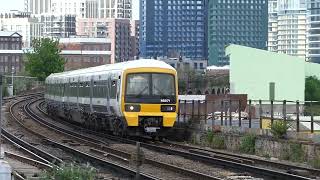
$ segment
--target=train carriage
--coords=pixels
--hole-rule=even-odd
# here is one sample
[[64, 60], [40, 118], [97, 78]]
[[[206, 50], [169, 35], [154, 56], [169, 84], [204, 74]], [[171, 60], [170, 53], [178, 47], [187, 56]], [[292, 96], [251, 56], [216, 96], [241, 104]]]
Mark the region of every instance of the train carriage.
[[143, 59], [114, 64], [106, 65], [66, 72], [51, 74], [46, 80], [46, 92], [45, 97], [47, 104], [47, 110], [49, 114], [62, 117], [67, 120], [79, 123], [91, 129], [112, 131], [114, 134], [127, 135], [139, 135], [144, 134], [161, 137], [166, 136], [167, 132], [172, 128], [176, 120], [178, 107], [178, 101], [177, 96], [178, 92], [177, 73], [175, 69], [164, 62], [155, 60]]

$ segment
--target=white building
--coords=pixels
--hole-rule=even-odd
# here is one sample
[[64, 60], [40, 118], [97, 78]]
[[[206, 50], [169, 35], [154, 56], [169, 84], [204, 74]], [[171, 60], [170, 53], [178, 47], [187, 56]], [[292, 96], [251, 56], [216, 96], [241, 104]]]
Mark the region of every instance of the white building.
[[69, 14], [76, 15], [77, 18], [127, 18], [131, 19], [132, 15], [132, 0], [24, 0], [28, 2], [25, 3], [26, 7], [24, 8], [27, 9], [33, 14], [37, 14], [38, 15], [44, 13], [65, 14]]
[[127, 18], [131, 19], [132, 17], [132, 0], [116, 0], [118, 1], [110, 0], [99, 0], [98, 3], [99, 10], [98, 11], [98, 17], [101, 18]]
[[278, 37], [278, 20], [277, 7], [278, 3], [276, 2], [279, 0], [269, 0], [268, 3], [268, 50], [270, 51], [277, 52], [278, 48], [278, 41], [277, 43]]
[[42, 36], [43, 24], [38, 22], [38, 19], [34, 18], [32, 18], [28, 15], [23, 12], [13, 11], [14, 12], [2, 13], [0, 15], [0, 29], [4, 31], [9, 31], [18, 32], [22, 37], [23, 48], [24, 47], [30, 47], [33, 39], [38, 38]]
[[51, 10], [51, 1], [53, 0], [25, 0], [25, 11], [27, 11], [33, 14], [49, 13]]
[[269, 0], [269, 11], [268, 34], [268, 50], [270, 51], [306, 58], [307, 54], [307, 32], [306, 11], [306, 5], [305, 1], [297, 0], [293, 0], [289, 1], [285, 0]]

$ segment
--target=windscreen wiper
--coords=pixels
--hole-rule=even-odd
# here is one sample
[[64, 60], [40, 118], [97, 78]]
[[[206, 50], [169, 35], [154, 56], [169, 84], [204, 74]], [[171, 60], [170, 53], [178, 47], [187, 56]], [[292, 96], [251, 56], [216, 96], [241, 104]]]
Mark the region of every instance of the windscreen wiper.
[[144, 91], [148, 89], [148, 86], [145, 86], [136, 96], [136, 97], [140, 97]]

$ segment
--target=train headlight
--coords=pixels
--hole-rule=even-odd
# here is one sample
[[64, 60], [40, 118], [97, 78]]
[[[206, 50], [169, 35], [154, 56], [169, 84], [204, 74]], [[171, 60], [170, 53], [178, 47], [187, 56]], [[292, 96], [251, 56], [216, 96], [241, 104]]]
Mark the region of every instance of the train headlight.
[[161, 108], [161, 112], [175, 112], [176, 110], [176, 106], [174, 105], [162, 105]]
[[127, 104], [126, 106], [125, 104], [125, 111], [128, 112], [140, 112], [140, 108], [141, 110], [140, 105]]

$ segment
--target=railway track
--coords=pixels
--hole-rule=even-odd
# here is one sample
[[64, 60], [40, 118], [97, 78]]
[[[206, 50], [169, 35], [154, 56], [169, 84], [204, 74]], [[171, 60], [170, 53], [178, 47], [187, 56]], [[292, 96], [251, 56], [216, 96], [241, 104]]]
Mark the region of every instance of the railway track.
[[[32, 112], [30, 108], [30, 104], [34, 102], [30, 102], [29, 104], [25, 106], [25, 110], [28, 114], [31, 117], [39, 123], [60, 133], [62, 133], [71, 137], [77, 137], [77, 139], [79, 139], [84, 142], [90, 141], [90, 146], [95, 148], [90, 148], [90, 151], [94, 152], [96, 154], [106, 155], [107, 154], [113, 156], [113, 157], [122, 158], [122, 160], [127, 159], [127, 161], [131, 158], [132, 154], [119, 150], [111, 148], [108, 147], [109, 143], [107, 142], [91, 138], [91, 137], [83, 135], [82, 133], [79, 133], [72, 131], [67, 130], [47, 121], [40, 117], [36, 114]], [[197, 179], [208, 179], [219, 180], [222, 178], [209, 175], [191, 170], [172, 165], [165, 163], [146, 158], [145, 163], [149, 164], [156, 167], [165, 169], [191, 177]]]
[[[167, 144], [167, 148], [162, 145], [158, 145], [147, 143], [141, 142], [141, 147], [142, 147], [163, 153], [166, 153], [174, 155], [181, 156], [185, 158], [206, 163], [213, 165], [219, 165], [223, 167], [227, 167], [232, 169], [236, 169], [242, 171], [250, 172], [257, 175], [261, 177], [273, 179], [312, 179], [310, 178], [301, 176], [293, 174], [288, 173], [284, 171], [275, 170], [263, 167], [259, 167], [256, 165], [258, 161], [256, 160], [246, 158], [241, 156], [236, 157], [229, 154], [220, 154], [213, 156], [208, 153], [201, 152], [199, 147], [198, 149], [194, 148], [188, 148], [184, 146], [176, 144], [174, 147], [173, 143]], [[88, 130], [87, 132], [94, 134], [97, 136], [104, 137], [107, 139], [115, 141], [121, 141], [122, 143], [135, 144], [137, 141], [117, 137], [105, 134], [93, 132]], [[282, 163], [282, 167], [289, 168], [293, 168], [294, 166], [286, 167]], [[44, 113], [46, 113], [39, 107], [37, 108]], [[316, 170], [309, 172], [318, 172]], [[299, 167], [294, 167], [295, 168], [299, 169]], [[48, 126], [54, 126], [53, 124]], [[306, 170], [307, 168], [301, 168]]]
[[[12, 175], [17, 179], [22, 179], [29, 178], [36, 175], [42, 170], [47, 169], [51, 169], [53, 166], [53, 158], [58, 164], [59, 159], [39, 149], [20, 139], [9, 132], [3, 128], [1, 129], [2, 133], [1, 136], [5, 143], [1, 145], [5, 147], [4, 156], [4, 160], [8, 162], [12, 165], [13, 169]], [[5, 98], [3, 100], [5, 103], [13, 101], [14, 99], [23, 97], [26, 95], [17, 96], [13, 97]], [[29, 94], [26, 96], [36, 96], [40, 93], [34, 93], [33, 94]]]
[[301, 166], [286, 164], [282, 162], [277, 162], [249, 156], [238, 154], [221, 151], [218, 150], [201, 148], [195, 146], [189, 145], [185, 145], [169, 141], [166, 141], [164, 145], [168, 147], [172, 147], [182, 149], [193, 153], [200, 154], [208, 156], [212, 156], [220, 158], [229, 159], [235, 159], [240, 161], [241, 162], [254, 165], [261, 165], [270, 167], [275, 168], [282, 169], [285, 171], [291, 172], [298, 171], [302, 171], [306, 173], [312, 174], [316, 176], [320, 176], [320, 170], [318, 169]]
[[[98, 148], [102, 146], [103, 145], [107, 145], [109, 144], [103, 142], [99, 142], [95, 144], [93, 143], [88, 143], [94, 139], [85, 139], [71, 134], [67, 135], [71, 138], [74, 138], [81, 143], [84, 143], [80, 146], [80, 144], [76, 143], [71, 146], [70, 147], [70, 142], [62, 143], [47, 137], [33, 130], [28, 127], [16, 117], [12, 111], [12, 108], [21, 101], [14, 103], [10, 108], [10, 112], [11, 114], [18, 123], [27, 130], [33, 134], [45, 140], [48, 145], [61, 149], [64, 151], [68, 152], [73, 155], [92, 163], [92, 164], [96, 164], [100, 165], [104, 167], [108, 167], [113, 170], [122, 174], [124, 174], [129, 177], [132, 178], [136, 176], [136, 172], [135, 169], [128, 167], [128, 166], [117, 163], [115, 163], [109, 160], [106, 160], [103, 156], [101, 157], [95, 156], [87, 152], [84, 152], [83, 149], [88, 149], [88, 148], [93, 146]], [[140, 173], [139, 177], [142, 179], [161, 179], [159, 178], [149, 174], [144, 173]], [[30, 113], [29, 107], [30, 103], [26, 103], [28, 104], [24, 105], [24, 110], [35, 120], [39, 118]], [[56, 132], [62, 133], [62, 131], [58, 131]], [[75, 146], [79, 146], [80, 148], [77, 147]], [[96, 142], [98, 141], [93, 141]], [[79, 145], [74, 145], [77, 144]]]

